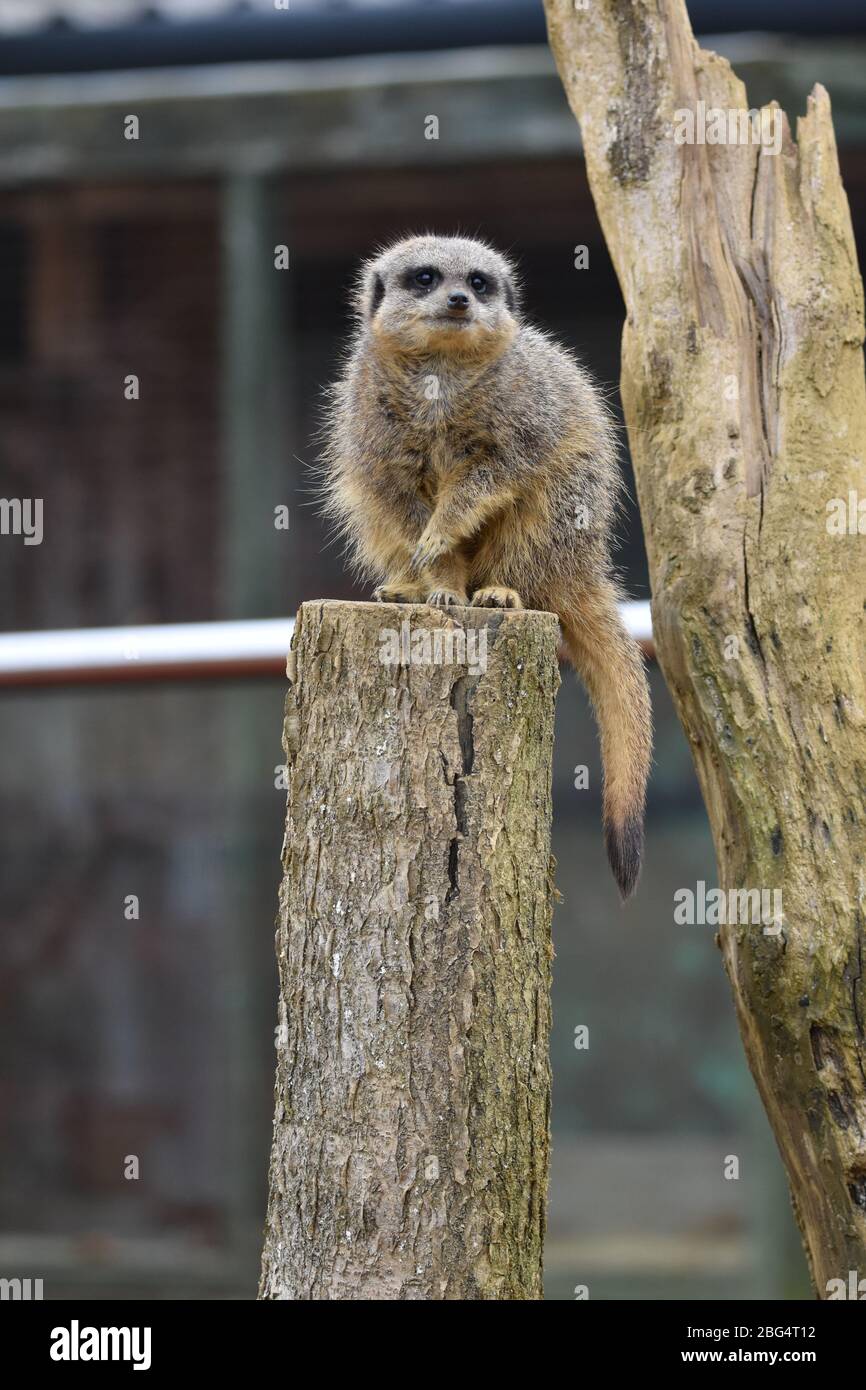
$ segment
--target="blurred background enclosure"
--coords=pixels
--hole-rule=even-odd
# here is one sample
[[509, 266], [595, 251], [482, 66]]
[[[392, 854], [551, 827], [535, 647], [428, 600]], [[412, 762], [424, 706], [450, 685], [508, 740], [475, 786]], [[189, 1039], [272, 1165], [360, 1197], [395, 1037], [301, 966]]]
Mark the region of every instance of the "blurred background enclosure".
[[[347, 337], [349, 291], [358, 262], [385, 239], [423, 228], [481, 234], [520, 260], [529, 315], [576, 349], [615, 396], [623, 305], [592, 208], [578, 138], [546, 46], [541, 0], [248, 0], [0, 0], [0, 497], [44, 499], [43, 543], [0, 535], [0, 627], [14, 631], [282, 616], [312, 597], [358, 597], [312, 506], [309, 476], [321, 399]], [[1, 689], [0, 1276], [44, 1278], [46, 1296], [254, 1297], [271, 1121], [276, 984], [272, 936], [284, 812], [280, 773], [283, 681], [276, 679]], [[597, 743], [585, 698], [569, 673], [558, 702], [554, 829], [561, 902], [555, 916], [553, 1163], [546, 1295], [564, 1300], [585, 1283], [594, 1297], [795, 1297], [809, 1288], [780, 1165], [746, 1070], [712, 928], [674, 924], [674, 891], [715, 879], [711, 843], [689, 755], [658, 672], [652, 671], [658, 749], [649, 805], [647, 866], [637, 900], [621, 911], [602, 851]], [[732, 58], [754, 106], [775, 97], [795, 117], [815, 80], [829, 87], [857, 235], [866, 231], [866, 14], [858, 1], [693, 0], [688, 9], [704, 43]], [[631, 598], [648, 596], [639, 518], [632, 502], [623, 516], [620, 559]], [[575, 789], [576, 766], [589, 767], [589, 790]], [[589, 1026], [589, 1050], [574, 1047], [579, 1025]], [[739, 1180], [725, 1179], [728, 1156], [739, 1158]], [[277, 507], [289, 508], [289, 529], [274, 526]]]

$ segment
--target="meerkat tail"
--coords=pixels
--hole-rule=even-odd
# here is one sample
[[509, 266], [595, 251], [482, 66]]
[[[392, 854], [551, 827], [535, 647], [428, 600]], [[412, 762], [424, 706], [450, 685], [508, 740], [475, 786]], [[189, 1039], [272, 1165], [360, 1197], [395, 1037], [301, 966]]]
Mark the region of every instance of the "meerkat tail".
[[603, 806], [606, 849], [612, 870], [624, 900], [633, 893], [640, 871], [643, 847], [645, 795], [651, 760], [652, 734], [649, 692], [641, 651], [625, 629], [617, 611], [617, 594], [614, 585], [606, 584], [578, 591], [559, 613], [568, 654], [590, 697], [600, 732], [604, 778]]

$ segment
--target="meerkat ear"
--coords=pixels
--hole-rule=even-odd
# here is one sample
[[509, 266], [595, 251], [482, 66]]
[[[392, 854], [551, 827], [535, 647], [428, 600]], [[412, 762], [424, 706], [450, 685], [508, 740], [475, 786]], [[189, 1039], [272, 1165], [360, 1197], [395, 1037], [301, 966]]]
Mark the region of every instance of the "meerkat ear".
[[352, 299], [354, 311], [357, 318], [363, 321], [371, 320], [375, 315], [385, 295], [385, 284], [376, 261], [369, 261], [361, 267], [353, 288]]
[[364, 269], [358, 285], [356, 304], [356, 311], [359, 318], [367, 321], [372, 320], [381, 304], [385, 294], [385, 284], [382, 276], [373, 266], [369, 266]]
[[518, 313], [519, 303], [518, 291], [511, 274], [505, 276], [503, 289], [505, 300], [508, 310], [513, 314]]
[[367, 303], [367, 318], [372, 318], [380, 306], [385, 294], [385, 284], [379, 272], [372, 272], [368, 283], [366, 299]]

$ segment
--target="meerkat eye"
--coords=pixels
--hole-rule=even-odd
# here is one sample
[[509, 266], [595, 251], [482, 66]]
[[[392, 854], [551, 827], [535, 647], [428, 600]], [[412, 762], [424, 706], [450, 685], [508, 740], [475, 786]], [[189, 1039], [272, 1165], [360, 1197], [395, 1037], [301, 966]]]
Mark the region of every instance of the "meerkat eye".
[[422, 288], [427, 289], [431, 288], [437, 280], [437, 272], [431, 268], [421, 268], [414, 273], [413, 280], [416, 285]]
[[469, 284], [474, 291], [479, 294], [485, 294], [490, 287], [487, 278], [479, 272], [473, 272], [469, 277]]

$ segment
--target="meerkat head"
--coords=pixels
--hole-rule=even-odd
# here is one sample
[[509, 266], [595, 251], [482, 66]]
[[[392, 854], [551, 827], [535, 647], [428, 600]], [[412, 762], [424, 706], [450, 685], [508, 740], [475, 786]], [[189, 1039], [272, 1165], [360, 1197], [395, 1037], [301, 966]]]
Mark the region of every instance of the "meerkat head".
[[504, 257], [480, 241], [453, 236], [425, 235], [402, 240], [364, 265], [355, 306], [380, 350], [422, 356], [431, 353], [484, 360], [496, 358], [508, 348], [517, 330], [517, 289], [514, 269]]

